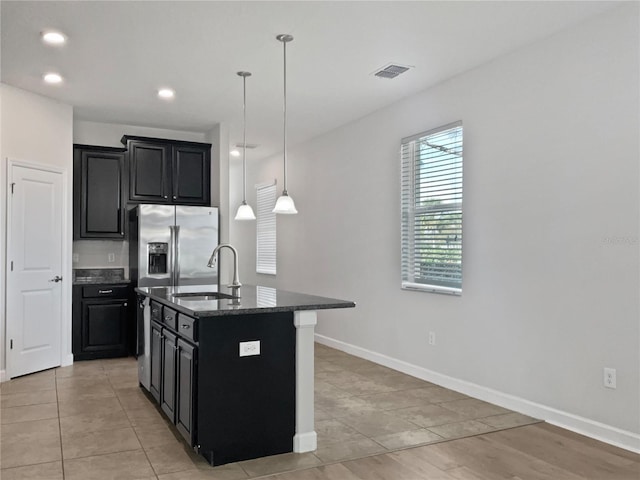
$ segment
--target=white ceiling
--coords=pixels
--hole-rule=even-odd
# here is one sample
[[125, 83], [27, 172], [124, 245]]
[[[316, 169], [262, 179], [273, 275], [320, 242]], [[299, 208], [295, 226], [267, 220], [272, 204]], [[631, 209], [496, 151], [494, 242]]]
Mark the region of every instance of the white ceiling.
[[[232, 143], [241, 142], [242, 80], [235, 72], [246, 69], [254, 74], [247, 81], [247, 142], [261, 145], [250, 156], [262, 157], [282, 150], [282, 44], [274, 38], [279, 33], [291, 33], [296, 39], [287, 46], [289, 145], [317, 136], [469, 69], [552, 34], [615, 6], [613, 2], [569, 1], [506, 1], [500, 2], [416, 1], [258, 2], [112, 1], [49, 1], [39, 2], [2, 0], [1, 5], [1, 81], [73, 105], [75, 119], [205, 132], [221, 121], [229, 123]], [[374, 78], [372, 72], [391, 62], [416, 67], [394, 80]], [[68, 36], [68, 44], [61, 48], [43, 45], [39, 33], [46, 28], [60, 29]], [[63, 74], [65, 84], [53, 86], [42, 83], [42, 74], [52, 69]], [[176, 97], [171, 103], [157, 99], [156, 90], [163, 85], [176, 89]]]

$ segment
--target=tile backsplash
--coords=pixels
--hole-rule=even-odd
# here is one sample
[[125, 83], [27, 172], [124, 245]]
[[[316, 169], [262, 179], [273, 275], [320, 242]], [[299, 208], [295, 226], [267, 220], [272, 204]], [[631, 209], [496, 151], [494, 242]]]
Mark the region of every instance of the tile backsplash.
[[86, 268], [124, 268], [126, 277], [128, 278], [128, 256], [129, 243], [125, 241], [82, 240], [73, 241], [73, 269]]
[[124, 268], [79, 268], [77, 269], [73, 269], [73, 278], [74, 284], [79, 283], [93, 283], [100, 282], [104, 283], [121, 282], [125, 279]]

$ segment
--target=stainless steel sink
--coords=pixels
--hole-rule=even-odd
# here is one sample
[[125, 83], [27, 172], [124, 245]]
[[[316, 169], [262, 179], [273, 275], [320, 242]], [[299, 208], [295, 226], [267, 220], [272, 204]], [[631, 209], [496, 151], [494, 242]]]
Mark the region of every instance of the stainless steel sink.
[[173, 294], [173, 298], [178, 298], [182, 300], [195, 301], [203, 301], [225, 299], [234, 299], [239, 298], [231, 295], [218, 292], [190, 292], [184, 293]]

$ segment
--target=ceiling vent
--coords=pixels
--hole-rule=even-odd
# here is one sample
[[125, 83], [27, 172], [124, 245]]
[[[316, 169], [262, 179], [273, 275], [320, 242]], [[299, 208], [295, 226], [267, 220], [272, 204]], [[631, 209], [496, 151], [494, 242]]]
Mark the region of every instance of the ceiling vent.
[[392, 79], [403, 73], [407, 71], [412, 67], [408, 66], [404, 66], [396, 64], [388, 64], [388, 65], [376, 71], [373, 75], [377, 77], [382, 78]]
[[[258, 144], [253, 144], [247, 143], [246, 146], [247, 149], [254, 149], [258, 147]], [[235, 146], [237, 148], [243, 148], [243, 143], [236, 143]]]

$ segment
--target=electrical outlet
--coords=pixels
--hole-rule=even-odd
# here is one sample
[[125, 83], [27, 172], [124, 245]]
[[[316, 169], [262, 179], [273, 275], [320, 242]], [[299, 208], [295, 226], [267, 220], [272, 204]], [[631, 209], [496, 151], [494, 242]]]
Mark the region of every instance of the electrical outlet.
[[250, 341], [246, 342], [239, 342], [239, 357], [260, 355], [260, 341]]
[[616, 389], [616, 369], [610, 368], [606, 368], [605, 366], [604, 371], [604, 376], [603, 381], [604, 387], [614, 389]]
[[115, 261], [115, 254], [113, 253], [109, 253], [108, 256], [108, 263], [114, 263]]
[[72, 255], [72, 262], [75, 263], [79, 262], [79, 254], [76, 253]]
[[434, 346], [436, 343], [436, 337], [435, 332], [430, 331], [428, 334], [428, 344]]

